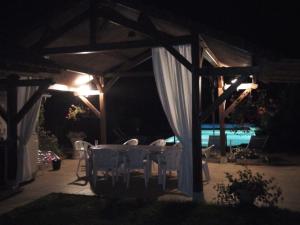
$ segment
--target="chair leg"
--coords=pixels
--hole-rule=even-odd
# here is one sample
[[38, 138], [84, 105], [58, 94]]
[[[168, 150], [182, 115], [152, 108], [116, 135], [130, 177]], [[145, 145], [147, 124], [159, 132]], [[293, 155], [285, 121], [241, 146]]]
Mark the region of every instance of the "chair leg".
[[163, 190], [167, 189], [166, 188], [166, 169], [163, 169], [162, 173], [164, 174], [162, 174], [163, 180]]
[[149, 175], [150, 171], [148, 169], [150, 168], [146, 166], [144, 169], [144, 175], [145, 185], [146, 189], [148, 186], [150, 174]]
[[129, 188], [130, 176], [130, 170], [126, 171], [127, 175], [126, 173], [126, 187]]
[[205, 178], [208, 182], [210, 179], [210, 178], [208, 166], [207, 162], [206, 161], [203, 165], [202, 163], [203, 172], [205, 176]]
[[80, 163], [82, 159], [80, 158], [78, 162], [76, 173], [77, 177], [80, 178], [79, 173], [80, 167]]
[[115, 172], [113, 168], [111, 172], [112, 176], [112, 185], [114, 188], [115, 184]]
[[162, 184], [162, 169], [160, 165], [158, 165], [158, 184]]
[[93, 180], [94, 188], [96, 188], [97, 178], [97, 172], [95, 169], [93, 176]]

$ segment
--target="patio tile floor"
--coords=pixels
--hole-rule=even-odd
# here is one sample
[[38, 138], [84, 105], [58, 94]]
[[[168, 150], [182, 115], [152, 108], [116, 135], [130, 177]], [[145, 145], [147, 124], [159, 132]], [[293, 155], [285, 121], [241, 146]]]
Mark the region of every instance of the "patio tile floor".
[[[38, 172], [36, 179], [32, 182], [23, 186], [24, 190], [22, 192], [0, 202], [0, 214], [7, 212], [15, 208], [26, 204], [50, 193], [55, 192], [89, 195], [94, 195], [89, 184], [82, 181], [77, 181], [75, 170], [78, 160], [63, 160], [60, 171], [48, 171], [46, 170]], [[146, 198], [164, 200], [191, 200], [179, 192], [176, 188], [178, 183], [175, 178], [168, 179], [167, 187], [167, 191], [163, 192], [157, 182], [157, 177], [153, 176], [150, 180], [149, 187], [145, 190], [143, 178], [142, 174], [136, 174], [131, 177], [130, 188], [126, 189], [125, 185], [122, 178], [118, 182], [113, 188], [110, 180], [106, 181], [101, 181], [98, 184], [99, 189], [96, 190], [99, 195], [107, 197]], [[280, 207], [286, 208], [300, 212], [300, 166], [247, 166], [254, 171], [262, 173], [269, 177], [275, 177], [276, 181], [283, 190], [284, 201], [280, 203]], [[209, 163], [209, 169], [211, 174], [211, 178], [210, 182], [204, 184], [204, 193], [206, 202], [213, 202], [213, 198], [217, 196], [213, 186], [217, 183], [225, 181], [224, 172], [234, 173], [238, 170], [243, 168], [242, 166], [229, 163], [225, 164]]]

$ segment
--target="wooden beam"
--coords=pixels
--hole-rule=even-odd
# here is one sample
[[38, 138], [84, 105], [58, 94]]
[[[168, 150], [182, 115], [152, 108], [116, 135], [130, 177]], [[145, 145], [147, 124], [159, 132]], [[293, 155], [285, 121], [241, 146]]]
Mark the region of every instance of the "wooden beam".
[[258, 67], [217, 67], [215, 68], [201, 68], [199, 71], [199, 73], [203, 76], [230, 76], [235, 75], [248, 76], [254, 74], [256, 74], [260, 72], [260, 68]]
[[144, 52], [122, 63], [107, 70], [102, 73], [104, 76], [105, 78], [106, 74], [115, 73], [116, 73], [129, 70], [135, 67], [144, 62], [150, 58], [152, 57], [151, 52], [148, 50]]
[[[85, 45], [70, 46], [64, 47], [60, 47], [46, 48], [40, 51], [41, 55], [62, 54], [79, 54], [84, 52], [85, 53], [97, 53], [111, 51], [116, 50], [136, 48], [148, 48], [159, 47], [163, 46], [163, 45], [155, 40], [151, 39], [146, 39], [142, 40], [126, 41], [121, 42], [101, 43], [96, 43]], [[176, 45], [180, 45], [190, 43], [190, 36], [182, 36], [178, 37], [175, 37], [169, 40], [168, 40], [167, 44], [172, 46]]]
[[153, 72], [143, 71], [139, 72], [123, 72], [113, 73], [109, 73], [105, 75], [105, 78], [112, 78], [116, 77], [116, 76], [121, 78], [126, 77], [154, 77], [154, 76]]
[[52, 83], [53, 82], [49, 83], [43, 85], [38, 88], [38, 89], [30, 98], [24, 105], [20, 111], [17, 114], [15, 119], [17, 123], [19, 123], [29, 111], [32, 107], [45, 92]]
[[201, 120], [202, 122], [206, 121], [206, 119], [210, 116], [212, 112], [216, 110], [219, 106], [224, 101], [229, 97], [231, 96], [233, 92], [235, 92], [237, 88], [248, 76], [247, 76], [243, 75], [245, 76], [240, 76], [235, 83], [231, 85], [228, 89], [225, 90], [222, 95], [217, 98], [215, 102], [204, 111], [200, 116], [201, 116]]
[[200, 60], [199, 55], [200, 55], [198, 34], [196, 32], [193, 36], [193, 40], [191, 48], [192, 58], [192, 88], [192, 153], [193, 185], [193, 201], [200, 202], [204, 200], [203, 192], [202, 171], [202, 157], [201, 148], [202, 150], [201, 141], [201, 127], [199, 115], [200, 109], [200, 96], [199, 89], [200, 91], [199, 80], [199, 64]]
[[[222, 164], [225, 160], [226, 152], [226, 143], [225, 124], [225, 119], [224, 115], [225, 111], [225, 100], [219, 104], [219, 117], [220, 135], [220, 146], [221, 158], [221, 162]], [[222, 95], [224, 92], [224, 81], [223, 76], [219, 76], [217, 81], [218, 85], [218, 97], [222, 96]]]
[[108, 81], [106, 85], [105, 86], [104, 91], [105, 95], [113, 86], [120, 78], [120, 76], [116, 76], [114, 77]]
[[249, 89], [245, 89], [235, 101], [231, 103], [231, 105], [227, 108], [225, 112], [224, 117], [228, 117], [230, 113], [232, 113], [238, 105], [242, 102], [245, 97], [246, 97], [250, 94], [252, 89], [250, 87]]
[[32, 46], [30, 47], [33, 49], [37, 49], [35, 50], [41, 49], [53, 42], [67, 32], [82, 22], [88, 18], [89, 14], [88, 10], [78, 15], [72, 19], [68, 22], [63, 25], [59, 28], [54, 31], [53, 31], [48, 35], [43, 37], [36, 43]]
[[[140, 23], [147, 28], [146, 32], [145, 34], [156, 40], [174, 56], [176, 60], [177, 60], [183, 65], [190, 71], [192, 71], [192, 64], [181, 54], [171, 45], [169, 43], [170, 36], [158, 31], [152, 22], [149, 17], [148, 18], [145, 14], [141, 14], [139, 18], [139, 23]], [[198, 41], [199, 43], [199, 38]]]
[[144, 34], [157, 41], [164, 47], [181, 63], [189, 70], [191, 71], [191, 63], [184, 57], [174, 48], [170, 45], [168, 43], [167, 37], [169, 37], [170, 36], [165, 34], [161, 32], [160, 32], [155, 28], [150, 20], [146, 15], [142, 14], [139, 18], [139, 23], [135, 21], [129, 19], [118, 12], [108, 7], [102, 7], [98, 9], [99, 15], [100, 16], [110, 20], [118, 24], [128, 27]]
[[0, 62], [0, 69], [3, 73], [7, 74], [16, 73], [38, 73], [44, 72], [42, 73], [58, 73], [61, 71], [57, 69], [44, 66], [38, 65], [38, 63], [34, 65], [24, 65], [12, 62]]
[[7, 121], [7, 113], [5, 109], [0, 105], [0, 115], [3, 119], [6, 123]]
[[17, 122], [15, 118], [16, 118], [17, 112], [17, 105], [18, 101], [17, 94], [18, 96], [17, 87], [15, 84], [19, 78], [15, 75], [11, 75], [8, 79], [9, 80], [7, 88], [7, 144], [8, 148], [6, 162], [7, 173], [5, 176], [10, 184], [10, 185], [14, 185], [16, 184], [18, 159], [17, 154], [18, 145]]
[[87, 107], [92, 110], [93, 113], [99, 118], [100, 118], [100, 113], [97, 109], [86, 97], [79, 95], [78, 97], [82, 100]]
[[37, 79], [19, 80], [14, 80], [16, 81], [12, 84], [9, 83], [12, 82], [8, 79], [1, 79], [0, 82], [0, 86], [2, 87], [6, 87], [8, 85], [14, 85], [15, 87], [24, 86], [42, 86], [46, 85], [51, 84], [53, 83], [52, 79]]

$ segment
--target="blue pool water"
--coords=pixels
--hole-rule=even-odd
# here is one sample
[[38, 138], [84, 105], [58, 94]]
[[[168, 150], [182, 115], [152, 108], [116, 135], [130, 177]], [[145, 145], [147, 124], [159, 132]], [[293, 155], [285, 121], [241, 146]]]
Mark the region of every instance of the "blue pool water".
[[[227, 139], [227, 146], [235, 146], [243, 144], [248, 144], [250, 140], [251, 136], [255, 136], [255, 132], [258, 128], [250, 124], [243, 124], [243, 126], [242, 127], [238, 125], [232, 124], [226, 124], [225, 127], [225, 131]], [[219, 136], [220, 134], [219, 128], [219, 124], [202, 124], [202, 146], [206, 147], [208, 144], [208, 140], [209, 136]], [[174, 143], [178, 141], [177, 137], [173, 136], [166, 139], [166, 142], [170, 144]]]

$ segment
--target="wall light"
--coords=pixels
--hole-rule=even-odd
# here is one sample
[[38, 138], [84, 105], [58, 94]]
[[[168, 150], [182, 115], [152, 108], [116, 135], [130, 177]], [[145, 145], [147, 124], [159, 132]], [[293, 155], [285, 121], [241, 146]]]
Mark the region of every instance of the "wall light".
[[93, 77], [90, 75], [86, 74], [84, 75], [79, 75], [73, 82], [74, 85], [76, 86], [85, 84], [91, 81], [92, 79], [93, 81]]

